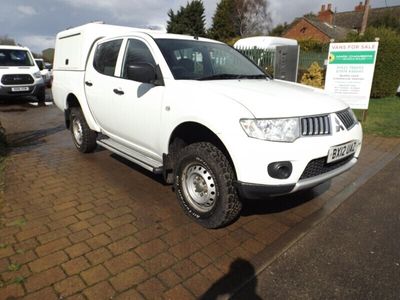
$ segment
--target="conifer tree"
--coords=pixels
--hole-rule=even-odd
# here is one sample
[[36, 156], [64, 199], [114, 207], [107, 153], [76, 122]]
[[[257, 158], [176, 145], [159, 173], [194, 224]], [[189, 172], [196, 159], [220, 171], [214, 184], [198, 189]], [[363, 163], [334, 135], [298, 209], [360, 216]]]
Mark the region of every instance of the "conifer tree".
[[185, 7], [181, 6], [179, 10], [175, 13], [172, 9], [168, 12], [169, 19], [167, 22], [167, 33], [186, 34], [196, 36], [206, 36], [205, 23], [205, 11], [204, 6], [202, 0], [193, 0], [187, 3]]

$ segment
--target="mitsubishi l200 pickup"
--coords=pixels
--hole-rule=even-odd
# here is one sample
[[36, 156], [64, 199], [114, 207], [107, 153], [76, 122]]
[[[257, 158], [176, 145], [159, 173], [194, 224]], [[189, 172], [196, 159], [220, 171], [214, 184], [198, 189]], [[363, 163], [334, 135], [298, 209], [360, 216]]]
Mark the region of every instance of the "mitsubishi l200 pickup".
[[314, 187], [350, 169], [358, 160], [362, 142], [362, 128], [348, 105], [327, 95], [321, 90], [306, 86], [270, 78], [250, 60], [224, 43], [208, 39], [133, 28], [91, 23], [61, 32], [57, 35], [55, 53], [53, 92], [55, 104], [65, 112], [66, 126], [71, 130], [73, 142], [78, 150], [84, 153], [91, 152], [99, 145], [157, 174], [161, 174], [167, 183], [174, 185], [178, 201], [187, 215], [205, 227], [216, 228], [229, 224], [239, 215], [244, 200], [250, 198], [264, 199], [269, 195], [280, 195]]

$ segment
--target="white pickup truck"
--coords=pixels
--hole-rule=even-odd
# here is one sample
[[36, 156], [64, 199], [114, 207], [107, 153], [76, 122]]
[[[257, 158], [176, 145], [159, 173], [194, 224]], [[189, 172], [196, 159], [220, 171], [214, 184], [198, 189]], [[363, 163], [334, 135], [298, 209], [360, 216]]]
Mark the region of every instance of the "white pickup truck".
[[239, 214], [245, 198], [264, 198], [268, 195], [285, 194], [316, 186], [348, 170], [357, 162], [362, 142], [362, 129], [349, 106], [326, 95], [320, 90], [297, 84], [271, 79], [252, 62], [231, 47], [214, 40], [125, 27], [92, 23], [61, 32], [57, 35], [54, 68], [53, 97], [58, 107], [65, 112], [66, 126], [71, 130], [74, 144], [82, 153], [90, 152], [100, 145], [151, 171], [162, 175], [167, 183], [173, 184], [180, 204], [188, 216], [207, 228], [217, 228], [232, 222]]

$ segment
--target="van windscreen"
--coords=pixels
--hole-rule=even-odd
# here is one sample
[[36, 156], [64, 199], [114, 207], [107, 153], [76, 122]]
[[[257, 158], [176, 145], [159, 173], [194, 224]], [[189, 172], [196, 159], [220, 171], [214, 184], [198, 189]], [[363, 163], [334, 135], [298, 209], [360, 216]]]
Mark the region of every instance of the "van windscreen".
[[0, 49], [0, 66], [31, 66], [35, 65], [28, 51], [24, 50], [4, 49]]

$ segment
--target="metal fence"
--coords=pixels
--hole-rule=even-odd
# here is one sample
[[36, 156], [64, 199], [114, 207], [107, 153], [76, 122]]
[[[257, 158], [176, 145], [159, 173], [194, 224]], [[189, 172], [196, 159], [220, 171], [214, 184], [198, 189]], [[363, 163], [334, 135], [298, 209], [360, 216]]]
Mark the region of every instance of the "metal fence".
[[247, 48], [239, 48], [238, 51], [245, 55], [258, 65], [260, 68], [265, 69], [266, 67], [270, 68], [274, 66], [275, 50], [269, 49]]
[[[269, 49], [263, 50], [265, 49], [249, 48], [240, 48], [236, 49], [248, 57], [252, 60], [259, 66], [264, 69], [267, 67], [272, 71], [273, 70], [275, 54], [275, 50]], [[328, 50], [322, 52], [304, 51], [300, 51], [299, 58], [299, 68], [298, 66], [299, 71], [303, 71], [309, 68], [313, 62], [317, 62], [321, 67], [325, 68], [325, 62], [328, 58]]]

